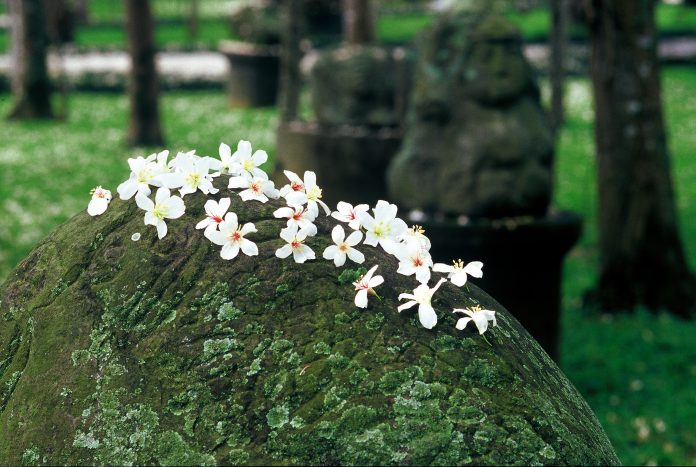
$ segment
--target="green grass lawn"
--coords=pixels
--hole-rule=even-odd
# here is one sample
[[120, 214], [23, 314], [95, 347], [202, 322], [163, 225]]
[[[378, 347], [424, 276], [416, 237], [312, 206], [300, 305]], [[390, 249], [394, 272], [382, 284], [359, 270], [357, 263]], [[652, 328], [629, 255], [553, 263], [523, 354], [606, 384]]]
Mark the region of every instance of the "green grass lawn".
[[[187, 1], [158, 0], [154, 2], [154, 10], [155, 18], [162, 23], [156, 27], [156, 41], [160, 47], [192, 48], [202, 46], [214, 50], [220, 40], [232, 38], [227, 22], [227, 17], [233, 2], [217, 0], [201, 1], [199, 36], [193, 40], [188, 35], [185, 21], [188, 13]], [[110, 0], [93, 0], [90, 4], [90, 19], [95, 24], [86, 26], [79, 26], [76, 31], [75, 45], [82, 48], [125, 48], [125, 34], [123, 26], [119, 24], [124, 18], [123, 3]], [[391, 13], [380, 16], [378, 24], [378, 35], [381, 42], [388, 44], [401, 44], [410, 42], [416, 34], [431, 23], [434, 17], [429, 11], [400, 14]], [[688, 34], [696, 35], [696, 8], [662, 3], [657, 6], [657, 22], [662, 35]], [[523, 13], [511, 9], [506, 12], [507, 17], [519, 27], [526, 41], [542, 41], [548, 39], [550, 26], [550, 14], [548, 9], [533, 9]], [[5, 53], [8, 49], [8, 35], [5, 30], [0, 30], [0, 53]], [[575, 25], [571, 28], [570, 35], [575, 38], [586, 38], [586, 32], [581, 26]]]
[[[624, 463], [630, 464], [696, 464], [696, 345], [696, 324], [664, 315], [656, 316], [641, 312], [636, 315], [611, 317], [583, 312], [580, 307], [581, 293], [595, 282], [597, 232], [596, 227], [595, 161], [593, 151], [591, 94], [588, 81], [577, 78], [569, 83], [568, 104], [569, 120], [561, 135], [558, 147], [555, 206], [573, 210], [585, 216], [585, 231], [580, 243], [571, 253], [565, 265], [562, 368], [593, 407]], [[76, 94], [70, 98], [70, 113], [66, 122], [2, 123], [0, 130], [0, 281], [14, 266], [49, 230], [88, 205], [90, 189], [99, 183], [115, 192], [117, 184], [128, 176], [127, 156], [146, 155], [158, 148], [128, 149], [123, 146], [127, 117], [127, 101], [124, 96], [109, 94]], [[255, 147], [265, 149], [274, 156], [276, 110], [230, 110], [221, 92], [172, 92], [163, 96], [164, 131], [171, 151], [196, 148], [199, 154], [214, 155], [221, 140], [233, 145], [241, 138], [249, 139]], [[696, 143], [696, 121], [691, 113], [696, 106], [696, 68], [668, 68], [664, 74], [664, 94], [682, 232], [692, 268], [696, 269], [696, 162], [692, 156]], [[8, 113], [9, 95], [0, 95], [0, 114]]]
[[[657, 7], [656, 18], [658, 29], [662, 35], [696, 34], [696, 8], [680, 5], [659, 3]], [[522, 32], [524, 39], [530, 41], [542, 41], [548, 39], [551, 24], [550, 13], [548, 9], [533, 9], [522, 13], [511, 10], [507, 12], [508, 18], [518, 25]], [[575, 25], [570, 28], [570, 37], [579, 38], [585, 38], [587, 34], [583, 27]]]

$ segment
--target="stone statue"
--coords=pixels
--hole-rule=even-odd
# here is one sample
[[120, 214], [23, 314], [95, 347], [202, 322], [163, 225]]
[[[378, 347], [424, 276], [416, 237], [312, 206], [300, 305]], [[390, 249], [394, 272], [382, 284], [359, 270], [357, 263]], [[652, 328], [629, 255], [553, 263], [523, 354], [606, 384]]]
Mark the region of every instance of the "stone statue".
[[309, 70], [309, 85], [311, 93], [312, 106], [318, 122], [322, 124], [340, 125], [395, 126], [401, 121], [400, 113], [405, 99], [403, 95], [407, 86], [406, 73], [408, 66], [408, 60], [402, 49], [389, 50], [383, 47], [368, 45], [347, 45], [320, 54]]
[[521, 216], [543, 216], [547, 211], [552, 189], [553, 137], [551, 128], [540, 104], [539, 92], [532, 70], [522, 54], [520, 33], [508, 21], [491, 12], [449, 11], [442, 14], [421, 39], [420, 50], [403, 147], [390, 168], [388, 175], [389, 190], [394, 200], [409, 208], [455, 215], [490, 218]]

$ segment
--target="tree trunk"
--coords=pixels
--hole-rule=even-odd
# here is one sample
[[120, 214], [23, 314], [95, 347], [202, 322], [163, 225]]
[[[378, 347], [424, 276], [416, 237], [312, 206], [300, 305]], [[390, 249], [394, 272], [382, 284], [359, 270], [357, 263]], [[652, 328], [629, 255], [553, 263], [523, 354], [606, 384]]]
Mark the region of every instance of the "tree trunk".
[[588, 16], [592, 46], [591, 67], [596, 112], [595, 133], [598, 157], [600, 274], [596, 298], [603, 310], [631, 310], [639, 304], [653, 310], [666, 309], [683, 316], [691, 315], [696, 307], [696, 281], [686, 265], [678, 227], [661, 103], [654, 0], [594, 0], [589, 8]]
[[88, 0], [76, 0], [73, 2], [74, 6], [74, 13], [75, 23], [81, 25], [85, 25], [89, 24], [89, 9]]
[[187, 17], [187, 35], [189, 40], [194, 41], [198, 39], [199, 33], [199, 0], [190, 0], [189, 10]]
[[564, 56], [566, 52], [568, 16], [568, 0], [554, 0], [550, 2], [552, 18], [550, 53], [551, 110], [551, 117], [554, 130], [557, 133], [564, 121], [564, 83], [565, 77], [564, 60]]
[[15, 97], [15, 103], [9, 115], [11, 119], [53, 118], [51, 103], [51, 82], [48, 74], [47, 59], [47, 48], [48, 44], [42, 0], [9, 0], [8, 4], [13, 26], [13, 54], [15, 75], [12, 80]]
[[128, 144], [132, 146], [145, 145], [163, 145], [163, 140], [160, 123], [158, 103], [159, 84], [155, 61], [154, 24], [149, 0], [125, 0], [126, 8], [128, 46], [131, 59], [131, 73], [129, 85], [130, 109], [130, 121], [128, 133]]
[[287, 0], [282, 8], [283, 21], [281, 59], [281, 73], [279, 105], [282, 123], [296, 119], [298, 115], [301, 80], [299, 65], [302, 54], [300, 46], [300, 42], [302, 35], [303, 24], [302, 0]]
[[65, 0], [43, 0], [46, 21], [47, 33], [51, 44], [59, 46], [74, 41], [75, 20], [71, 5]]
[[342, 4], [345, 39], [347, 43], [356, 45], [373, 43], [376, 39], [376, 12], [372, 0], [343, 0]]

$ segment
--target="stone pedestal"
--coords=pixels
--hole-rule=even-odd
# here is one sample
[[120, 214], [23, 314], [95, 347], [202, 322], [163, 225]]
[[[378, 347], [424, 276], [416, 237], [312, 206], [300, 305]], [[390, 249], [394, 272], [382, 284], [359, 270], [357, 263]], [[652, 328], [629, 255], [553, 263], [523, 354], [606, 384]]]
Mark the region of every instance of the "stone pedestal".
[[230, 66], [230, 70], [227, 88], [228, 99], [232, 107], [257, 107], [272, 106], [276, 104], [278, 91], [280, 60], [280, 45], [262, 45], [231, 41], [222, 41], [219, 46], [219, 51], [228, 58]]
[[460, 258], [466, 262], [478, 260], [484, 262], [483, 279], [474, 279], [475, 284], [496, 297], [499, 302], [509, 309], [514, 310], [514, 315], [554, 360], [558, 360], [559, 327], [560, 323], [562, 263], [566, 254], [578, 240], [581, 233], [582, 219], [572, 212], [558, 212], [542, 218], [529, 218], [471, 221], [463, 225], [453, 221], [430, 218], [414, 221], [423, 227], [432, 244], [431, 253], [435, 261], [447, 263]]
[[333, 209], [338, 201], [345, 201], [352, 204], [365, 203], [373, 205], [380, 199], [387, 199], [385, 179], [387, 167], [400, 147], [402, 133], [399, 129], [386, 127], [375, 129], [365, 126], [349, 125], [323, 126], [313, 122], [296, 121], [279, 125], [278, 129], [277, 164], [278, 180], [283, 183], [287, 183], [281, 170], [289, 170], [301, 174], [306, 170], [313, 170], [324, 189], [323, 200]]

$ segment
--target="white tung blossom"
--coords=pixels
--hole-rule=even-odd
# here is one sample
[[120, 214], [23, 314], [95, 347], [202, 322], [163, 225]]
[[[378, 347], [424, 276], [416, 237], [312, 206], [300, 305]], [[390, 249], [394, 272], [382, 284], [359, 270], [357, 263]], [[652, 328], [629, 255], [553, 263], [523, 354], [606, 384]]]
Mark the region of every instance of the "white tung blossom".
[[112, 195], [110, 191], [102, 188], [100, 185], [91, 190], [92, 197], [88, 205], [87, 211], [90, 216], [95, 216], [103, 214], [106, 210], [112, 198]]
[[287, 219], [287, 226], [294, 225], [298, 226], [298, 230], [303, 229], [307, 231], [309, 236], [314, 236], [317, 232], [316, 225], [312, 222], [316, 219], [303, 205], [298, 207], [283, 207], [274, 211], [273, 215], [277, 218], [283, 218]]
[[422, 284], [415, 288], [412, 294], [403, 293], [399, 295], [398, 300], [408, 299], [410, 300], [397, 308], [399, 312], [419, 304], [418, 313], [420, 322], [426, 329], [431, 329], [437, 324], [437, 315], [431, 304], [432, 296], [446, 279], [441, 279], [433, 288], [429, 288], [427, 284]]
[[222, 246], [220, 256], [224, 259], [229, 260], [235, 258], [241, 250], [245, 255], [252, 256], [258, 255], [258, 249], [256, 244], [245, 238], [246, 235], [257, 231], [253, 223], [246, 223], [242, 226], [239, 225], [236, 213], [231, 212], [226, 214], [225, 218], [219, 225], [219, 230], [211, 230], [205, 232], [205, 236], [215, 244]]
[[167, 233], [167, 227], [165, 219], [176, 219], [182, 216], [185, 211], [185, 206], [183, 200], [177, 196], [171, 196], [169, 188], [162, 187], [157, 190], [154, 202], [146, 196], [140, 193], [136, 195], [136, 202], [139, 207], [146, 211], [144, 221], [145, 225], [152, 225], [156, 227], [158, 234], [158, 238], [163, 238]]
[[434, 264], [433, 271], [437, 272], [448, 273], [448, 277], [455, 286], [462, 287], [467, 281], [467, 275], [477, 278], [481, 278], [483, 274], [482, 271], [483, 263], [479, 261], [474, 261], [466, 264], [461, 260], [454, 261], [452, 266], [441, 263]]
[[271, 199], [278, 199], [279, 193], [275, 187], [273, 182], [268, 179], [267, 175], [264, 172], [262, 177], [254, 176], [253, 178], [246, 174], [230, 178], [228, 187], [232, 189], [245, 189], [238, 193], [243, 201], [256, 200], [264, 203]]
[[359, 244], [362, 239], [362, 233], [358, 231], [353, 232], [345, 239], [345, 232], [342, 226], [336, 225], [332, 231], [332, 238], [335, 244], [328, 247], [324, 250], [323, 255], [324, 259], [333, 260], [336, 267], [344, 266], [347, 256], [352, 261], [359, 264], [363, 263], [365, 259], [364, 255], [352, 247]]
[[215, 165], [214, 159], [207, 157], [199, 157], [192, 152], [180, 153], [169, 163], [174, 172], [161, 175], [158, 178], [164, 186], [171, 189], [180, 188], [179, 192], [182, 197], [199, 190], [206, 194], [216, 194], [219, 190], [212, 185], [213, 175], [209, 172]]
[[329, 207], [321, 200], [322, 196], [322, 189], [316, 184], [316, 174], [311, 171], [304, 171], [304, 180], [300, 180], [296, 173], [288, 171], [284, 171], [292, 184], [284, 186], [281, 194], [290, 206], [302, 206], [306, 204], [309, 212], [318, 217], [319, 209], [320, 205], [327, 216], [331, 213]]
[[291, 225], [281, 230], [280, 237], [288, 243], [275, 251], [276, 256], [282, 259], [287, 257], [292, 253], [295, 263], [303, 263], [310, 259], [315, 259], [315, 254], [313, 250], [304, 243], [308, 235], [307, 230], [298, 230], [297, 225]]
[[408, 228], [404, 221], [396, 217], [398, 207], [383, 200], [379, 200], [373, 210], [374, 217], [366, 212], [359, 213], [358, 217], [362, 226], [366, 229], [366, 237], [364, 243], [373, 246], [380, 245], [388, 254], [394, 254], [397, 248], [400, 236], [403, 235]]
[[478, 305], [477, 305], [467, 309], [454, 309], [453, 313], [462, 313], [468, 315], [468, 316], [459, 319], [456, 324], [456, 329], [463, 330], [470, 321], [473, 321], [481, 335], [488, 329], [488, 322], [491, 321], [494, 327], [498, 325], [495, 316], [495, 311], [483, 309]]
[[408, 276], [415, 274], [417, 280], [421, 283], [426, 283], [430, 280], [431, 274], [431, 269], [433, 262], [428, 251], [421, 246], [420, 242], [400, 243], [393, 254], [399, 259], [398, 273]]
[[368, 304], [368, 294], [377, 295], [374, 288], [380, 285], [384, 282], [384, 278], [380, 275], [374, 276], [373, 275], [379, 265], [374, 265], [370, 270], [357, 281], [353, 283], [354, 287], [357, 292], [354, 301], [355, 305], [360, 308], [366, 308]]
[[252, 147], [250, 141], [240, 140], [237, 147], [237, 151], [231, 156], [232, 164], [230, 168], [230, 173], [242, 174], [246, 173], [251, 177], [259, 178], [267, 174], [259, 167], [268, 160], [268, 154], [262, 150], [257, 150], [252, 155]]
[[205, 235], [209, 232], [217, 229], [219, 224], [222, 223], [225, 216], [230, 206], [231, 202], [231, 198], [222, 198], [219, 202], [214, 200], [209, 200], [205, 203], [204, 207], [206, 214], [206, 218], [200, 221], [195, 227], [197, 229], [205, 229]]
[[337, 204], [337, 210], [331, 213], [332, 217], [342, 222], [346, 222], [351, 229], [355, 230], [359, 230], [361, 226], [360, 221], [358, 218], [358, 214], [362, 212], [367, 212], [370, 207], [366, 204], [361, 204], [354, 206], [346, 202], [340, 201]]
[[129, 179], [122, 183], [117, 188], [120, 199], [127, 200], [131, 198], [137, 193], [147, 196], [151, 195], [151, 190], [150, 185], [157, 187], [162, 186], [159, 176], [163, 175], [169, 171], [166, 162], [169, 152], [165, 150], [157, 154], [152, 154], [146, 158], [140, 156], [136, 158], [129, 158], [128, 162], [131, 172]]
[[425, 250], [429, 251], [431, 247], [431, 243], [429, 239], [425, 234], [424, 230], [420, 225], [415, 225], [410, 229], [406, 230], [399, 238], [403, 243], [408, 244], [416, 244]]

